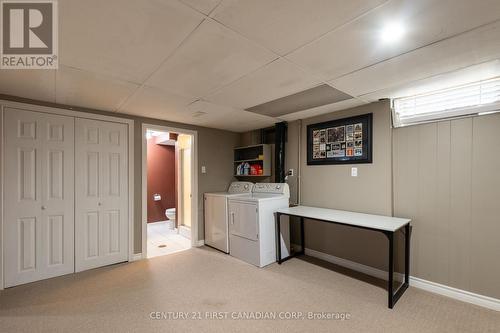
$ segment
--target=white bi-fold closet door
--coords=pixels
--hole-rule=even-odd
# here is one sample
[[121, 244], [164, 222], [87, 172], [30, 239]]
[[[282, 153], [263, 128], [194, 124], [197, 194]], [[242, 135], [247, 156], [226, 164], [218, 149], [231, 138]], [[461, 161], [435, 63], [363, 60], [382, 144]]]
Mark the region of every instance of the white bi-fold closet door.
[[124, 261], [128, 259], [128, 161], [127, 154], [128, 148], [127, 125], [123, 124], [84, 119], [76, 119], [75, 137], [76, 169], [76, 188], [75, 197], [76, 201], [75, 218], [75, 245], [76, 271], [80, 271]]
[[56, 115], [15, 109], [4, 108], [4, 234], [4, 261], [5, 287], [12, 286], [125, 261], [128, 257], [128, 129], [126, 124]]
[[74, 272], [74, 118], [6, 108], [4, 122], [4, 232], [5, 286], [7, 287]]

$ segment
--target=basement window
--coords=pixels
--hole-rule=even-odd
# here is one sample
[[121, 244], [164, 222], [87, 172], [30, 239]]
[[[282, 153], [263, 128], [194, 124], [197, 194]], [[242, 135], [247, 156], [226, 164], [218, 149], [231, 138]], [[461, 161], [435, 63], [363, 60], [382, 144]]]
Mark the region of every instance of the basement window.
[[500, 77], [495, 79], [487, 80], [461, 86], [441, 90], [430, 93], [401, 98], [397, 98], [393, 100], [393, 123], [395, 127], [399, 127], [421, 123], [441, 120], [450, 118], [485, 114], [489, 113], [500, 112]]

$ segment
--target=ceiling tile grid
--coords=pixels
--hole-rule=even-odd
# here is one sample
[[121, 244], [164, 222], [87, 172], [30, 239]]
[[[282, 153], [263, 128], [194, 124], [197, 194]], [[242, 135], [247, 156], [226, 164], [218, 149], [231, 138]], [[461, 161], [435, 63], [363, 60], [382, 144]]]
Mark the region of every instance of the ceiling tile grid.
[[[392, 97], [499, 75], [500, 47], [500, 2], [496, 0], [471, 1], [467, 0], [367, 0], [353, 1], [331, 0], [150, 0], [137, 1], [59, 0], [60, 69], [56, 71], [0, 70], [0, 93], [37, 100], [112, 111], [236, 131], [243, 131], [271, 125], [277, 121], [298, 119], [338, 110], [386, 97]], [[243, 110], [298, 94], [324, 83], [356, 98], [271, 117]], [[382, 27], [390, 21], [404, 23], [405, 32], [401, 41], [383, 44], [380, 37]]]
[[216, 7], [220, 4], [221, 0], [181, 0], [182, 2], [200, 12], [206, 15], [210, 14]]
[[[289, 60], [318, 75], [328, 81], [422, 47], [480, 26], [485, 23], [490, 23], [500, 18], [500, 1], [494, 0], [475, 1], [465, 0], [394, 0], [375, 9], [368, 14], [356, 20], [329, 33], [286, 56]], [[385, 23], [395, 21], [404, 23], [405, 31], [404, 38], [396, 43], [389, 43], [381, 40], [381, 32]]]
[[220, 89], [214, 93], [203, 98], [209, 101], [238, 108], [244, 109], [286, 96], [312, 87], [321, 84], [322, 82], [285, 59], [281, 58], [266, 65], [236, 81], [231, 84]]
[[193, 124], [210, 127], [217, 127], [221, 129], [243, 132], [259, 128], [268, 127], [273, 125], [278, 121], [274, 118], [229, 107], [219, 105], [204, 101], [197, 101], [187, 106], [187, 112], [191, 115], [197, 115], [193, 119]]
[[398, 86], [413, 81], [419, 80], [442, 73], [455, 70], [500, 58], [500, 21], [442, 41], [402, 55], [363, 69], [331, 81], [332, 85], [345, 92], [354, 96], [359, 96], [379, 90]]
[[359, 98], [369, 103], [384, 98], [390, 98], [405, 97], [427, 93], [452, 87], [458, 86], [491, 78], [500, 77], [500, 60], [496, 59], [491, 61], [487, 61], [479, 64], [462, 68], [448, 72], [438, 74], [419, 80], [413, 81], [391, 88], [383, 89], [370, 93], [359, 96]]
[[204, 16], [181, 2], [173, 1], [144, 0], [138, 1], [105, 0], [59, 0], [60, 63], [65, 65], [138, 83], [142, 83], [158, 67], [203, 20]]
[[[119, 112], [140, 116], [168, 120], [176, 121], [181, 118], [186, 115], [185, 109], [189, 104], [194, 102], [196, 99], [169, 93], [164, 90], [144, 85], [139, 89], [120, 107]], [[184, 117], [184, 121], [189, 120], [189, 118]]]
[[197, 97], [208, 94], [216, 89], [233, 81], [263, 66], [277, 58], [273, 53], [211, 20], [207, 18], [198, 28], [176, 51], [147, 81], [147, 85], [170, 91], [181, 95]]
[[228, 0], [221, 3], [211, 15], [216, 20], [247, 37], [254, 40], [280, 55], [284, 55], [335, 28], [342, 25], [387, 1], [388, 0], [359, 0], [355, 1], [333, 0], [271, 0]]
[[55, 90], [56, 98], [55, 102], [61, 104], [107, 111], [116, 111], [119, 107], [140, 85], [124, 81], [117, 80], [101, 75], [97, 75], [92, 73], [60, 65], [56, 73], [56, 81]]

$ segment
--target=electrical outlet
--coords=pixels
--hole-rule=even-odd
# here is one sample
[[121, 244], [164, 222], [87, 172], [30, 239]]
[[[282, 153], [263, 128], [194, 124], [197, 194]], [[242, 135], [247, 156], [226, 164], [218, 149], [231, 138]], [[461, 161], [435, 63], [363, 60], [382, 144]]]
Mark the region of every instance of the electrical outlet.
[[358, 175], [358, 168], [356, 167], [352, 167], [351, 170], [351, 176], [353, 177], [357, 177]]
[[294, 169], [289, 169], [287, 173], [287, 175], [293, 177], [294, 175]]

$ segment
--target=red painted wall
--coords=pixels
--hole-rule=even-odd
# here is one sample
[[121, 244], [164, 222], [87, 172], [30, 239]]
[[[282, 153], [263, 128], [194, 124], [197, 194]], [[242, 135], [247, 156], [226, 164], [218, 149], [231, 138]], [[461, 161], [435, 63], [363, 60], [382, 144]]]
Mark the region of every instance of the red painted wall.
[[[147, 141], [147, 223], [162, 221], [166, 221], [165, 210], [168, 208], [172, 208], [176, 207], [176, 196], [175, 152], [175, 146], [156, 145], [156, 137], [153, 137]], [[153, 196], [156, 193], [161, 195], [161, 201], [154, 201]]]

